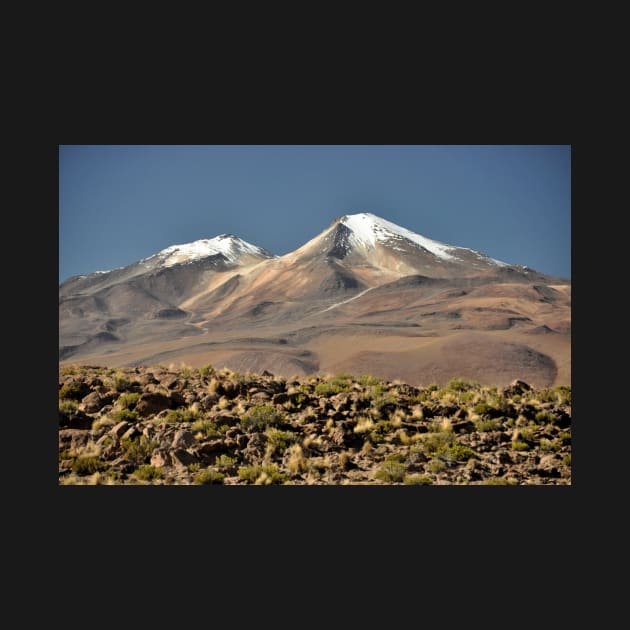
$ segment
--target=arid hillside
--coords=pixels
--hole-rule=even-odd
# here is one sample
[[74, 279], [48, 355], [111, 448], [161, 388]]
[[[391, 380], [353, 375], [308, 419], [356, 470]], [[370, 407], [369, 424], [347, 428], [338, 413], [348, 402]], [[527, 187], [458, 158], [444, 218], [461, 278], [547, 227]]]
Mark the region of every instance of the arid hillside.
[[537, 389], [519, 380], [505, 387], [487, 386], [459, 378], [441, 387], [436, 384], [418, 387], [365, 375], [356, 378], [348, 374], [287, 379], [268, 374], [240, 373], [227, 369], [162, 366], [116, 368], [61, 365], [59, 381], [59, 483], [106, 485], [150, 484], [155, 485], [257, 484], [328, 485], [404, 484], [409, 485], [539, 485], [571, 483], [571, 389], [567, 386]]
[[125, 268], [68, 279], [59, 288], [59, 358], [62, 365], [81, 363], [113, 367], [178, 363], [199, 367], [209, 364], [243, 372], [269, 371], [287, 378], [318, 373], [369, 373], [383, 379], [400, 379], [411, 384], [434, 382], [442, 386], [455, 377], [474, 379], [486, 385], [505, 386], [517, 378], [540, 388], [571, 382], [571, 283], [519, 265], [510, 265], [470, 249], [436, 242], [369, 213], [343, 216], [297, 250], [279, 257], [230, 235], [169, 248]]

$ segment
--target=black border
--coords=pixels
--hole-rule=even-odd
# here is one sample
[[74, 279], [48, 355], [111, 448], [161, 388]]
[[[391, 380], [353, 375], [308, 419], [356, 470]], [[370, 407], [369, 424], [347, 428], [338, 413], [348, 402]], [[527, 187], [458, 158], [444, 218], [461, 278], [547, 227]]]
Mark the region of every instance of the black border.
[[[472, 488], [468, 487], [274, 487], [270, 488], [172, 487], [58, 487], [56, 425], [52, 418], [57, 395], [58, 351], [58, 298], [53, 297], [54, 286], [58, 286], [58, 265], [36, 266], [30, 272], [41, 288], [25, 308], [40, 314], [47, 335], [40, 344], [43, 369], [37, 379], [42, 392], [27, 404], [35, 403], [33, 417], [48, 427], [36, 435], [42, 466], [28, 488], [44, 489], [55, 508], [50, 524], [59, 540], [69, 540], [87, 526], [96, 545], [97, 532], [118, 532], [115, 539], [134, 533], [153, 544], [197, 530], [211, 541], [218, 532], [232, 540], [281, 540], [307, 547], [311, 541], [331, 540], [362, 553], [359, 541], [369, 542], [368, 553], [377, 553], [381, 546], [398, 554], [417, 543], [425, 554], [438, 556], [448, 548], [459, 548], [471, 541], [502, 546], [506, 555], [527, 560], [528, 552], [511, 553], [509, 549], [523, 539], [525, 549], [540, 539], [540, 531], [555, 539], [571, 527], [580, 487], [587, 475], [576, 471], [583, 470], [586, 444], [585, 382], [573, 343], [573, 384], [577, 394], [574, 433], [578, 449], [571, 487]], [[33, 191], [43, 212], [41, 252], [49, 262], [58, 258], [58, 144], [509, 144], [572, 144], [572, 281], [584, 287], [583, 270], [574, 261], [580, 224], [576, 219], [583, 204], [582, 146], [573, 144], [568, 118], [559, 103], [505, 110], [506, 102], [496, 102], [480, 117], [479, 110], [462, 103], [429, 113], [407, 101], [394, 99], [389, 107], [354, 109], [348, 102], [296, 114], [306, 131], [295, 133], [295, 117], [284, 120], [285, 109], [269, 119], [264, 107], [252, 117], [238, 107], [228, 119], [230, 123], [212, 127], [200, 125], [198, 116], [183, 118], [165, 132], [162, 119], [153, 118], [136, 128], [136, 116], [118, 117], [95, 132], [87, 124], [87, 133], [80, 125], [56, 130], [52, 143], [46, 145], [38, 181], [45, 184]], [[579, 310], [587, 305], [578, 294]], [[215, 110], [213, 119], [225, 116]], [[494, 545], [488, 554], [499, 553]]]

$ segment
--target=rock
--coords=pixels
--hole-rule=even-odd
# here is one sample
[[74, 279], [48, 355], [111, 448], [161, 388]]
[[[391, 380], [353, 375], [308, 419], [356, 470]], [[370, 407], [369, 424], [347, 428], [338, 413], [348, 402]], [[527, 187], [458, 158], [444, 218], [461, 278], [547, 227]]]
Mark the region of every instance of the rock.
[[142, 434], [145, 438], [149, 440], [153, 438], [156, 434], [155, 429], [151, 426], [144, 426], [142, 430]]
[[229, 414], [221, 414], [213, 418], [214, 422], [219, 426], [224, 425], [230, 426], [231, 427], [240, 425], [240, 419], [236, 416]]
[[96, 446], [103, 446], [107, 444], [112, 442], [112, 436], [107, 433], [106, 433], [100, 437], [96, 442]]
[[179, 380], [176, 375], [169, 374], [160, 379], [160, 384], [167, 389], [175, 389], [179, 384]]
[[329, 400], [331, 404], [335, 411], [349, 410], [351, 402], [350, 394], [342, 392], [331, 397]]
[[502, 390], [503, 397], [510, 397], [516, 395], [522, 395], [525, 391], [529, 391], [532, 389], [530, 385], [523, 381], [518, 379], [516, 379], [510, 383], [510, 385]]
[[141, 434], [140, 432], [135, 425], [133, 425], [127, 429], [122, 435], [120, 439], [132, 439], [137, 436]]
[[219, 396], [216, 394], [208, 394], [200, 399], [200, 405], [203, 410], [207, 411], [211, 410], [214, 405], [219, 401]]
[[467, 433], [471, 432], [475, 430], [475, 426], [474, 422], [467, 420], [462, 420], [464, 421], [453, 422], [451, 426], [455, 433]]
[[65, 473], [72, 469], [73, 461], [72, 459], [67, 459], [65, 460], [60, 460], [58, 468], [60, 473]]
[[347, 412], [345, 415], [344, 412], [339, 411], [329, 410], [326, 415], [336, 421], [340, 421], [344, 420], [347, 416]]
[[342, 427], [338, 426], [332, 432], [330, 437], [333, 444], [340, 446], [344, 445], [345, 437], [345, 433]]
[[181, 467], [186, 467], [197, 462], [198, 461], [196, 457], [186, 450], [182, 449], [177, 449], [170, 452], [170, 458], [173, 465]]
[[170, 403], [170, 408], [175, 408], [183, 406], [186, 404], [186, 400], [182, 394], [176, 391], [172, 391], [169, 395]]
[[245, 448], [247, 444], [249, 439], [247, 435], [243, 434], [238, 434], [235, 439], [239, 449], [243, 449]]
[[59, 409], [59, 426], [76, 429], [90, 429], [92, 425], [93, 420], [82, 411], [78, 409], [68, 412]]
[[149, 393], [143, 393], [137, 403], [135, 409], [138, 412], [139, 416], [145, 418], [158, 413], [164, 410], [171, 408], [171, 399], [163, 394], [155, 392], [151, 392]]
[[289, 401], [289, 396], [285, 393], [278, 393], [274, 395], [273, 394], [272, 402], [275, 404], [283, 404]]
[[76, 449], [85, 446], [90, 436], [88, 431], [76, 429], [65, 429], [58, 432], [59, 447], [61, 450], [66, 449]]
[[170, 448], [174, 449], [183, 448], [183, 449], [188, 448], [192, 446], [196, 443], [195, 439], [192, 433], [188, 431], [184, 430], [177, 430], [175, 434]]
[[261, 376], [266, 377], [273, 377], [274, 375], [270, 372], [268, 370], [264, 370], [261, 374]]
[[125, 421], [121, 421], [110, 429], [109, 433], [115, 437], [119, 438], [126, 432], [129, 427], [129, 423]]
[[156, 449], [153, 453], [151, 457], [150, 464], [156, 467], [161, 467], [169, 465], [170, 459], [166, 451], [162, 449]]
[[[250, 400], [253, 402], [257, 404], [262, 404], [270, 400], [270, 396], [269, 394], [265, 392], [260, 391], [250, 396]], [[277, 394], [273, 396], [277, 396]]]
[[197, 447], [196, 452], [202, 455], [207, 455], [221, 452], [226, 450], [225, 447], [224, 441], [220, 439], [216, 439], [205, 443]]
[[500, 449], [495, 452], [493, 456], [495, 461], [500, 464], [508, 464], [512, 463], [512, 458], [509, 452], [504, 449]]
[[113, 469], [121, 472], [125, 474], [129, 474], [133, 472], [136, 468], [136, 464], [122, 456], [112, 462], [111, 467]]
[[107, 404], [104, 400], [98, 393], [94, 391], [84, 397], [79, 407], [83, 411], [87, 413], [93, 413], [98, 412], [101, 408]]

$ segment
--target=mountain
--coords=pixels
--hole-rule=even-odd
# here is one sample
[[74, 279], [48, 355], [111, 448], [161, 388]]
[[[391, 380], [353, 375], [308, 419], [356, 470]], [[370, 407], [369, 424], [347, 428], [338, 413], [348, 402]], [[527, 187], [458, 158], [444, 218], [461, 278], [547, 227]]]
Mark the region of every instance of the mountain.
[[367, 212], [339, 217], [321, 233], [291, 253], [277, 257], [230, 234], [170, 247], [124, 268], [69, 279], [60, 286], [60, 361], [123, 365], [182, 362], [195, 366], [211, 363], [245, 371], [268, 371], [287, 376], [317, 372], [350, 371], [420, 383], [441, 382], [459, 376], [499, 385], [520, 377], [539, 386], [570, 381], [571, 282], [497, 260], [477, 251], [436, 241]]

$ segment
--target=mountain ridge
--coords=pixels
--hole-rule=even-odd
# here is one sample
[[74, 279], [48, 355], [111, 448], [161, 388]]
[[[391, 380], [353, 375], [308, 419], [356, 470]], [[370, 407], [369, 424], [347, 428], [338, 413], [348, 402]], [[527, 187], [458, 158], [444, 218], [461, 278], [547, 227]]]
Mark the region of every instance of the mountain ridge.
[[[542, 386], [570, 376], [570, 281], [546, 275], [522, 265], [508, 264], [478, 251], [433, 240], [368, 212], [339, 216], [319, 234], [291, 252], [279, 256], [230, 234], [171, 246], [125, 267], [69, 279], [60, 285], [60, 361], [82, 357], [125, 365], [158, 356], [204, 363], [211, 356], [229, 366], [231, 360], [247, 367], [249, 355], [255, 368], [296, 365], [303, 375], [308, 369], [373, 364], [382, 375], [396, 378], [395, 363], [407, 380], [420, 378], [424, 374], [442, 374], [437, 346], [447, 354], [441, 365], [455, 369], [462, 348], [481, 357], [478, 371], [498, 375], [493, 359], [506, 368], [506, 377], [533, 379], [538, 365]], [[291, 332], [309, 325], [323, 332], [307, 341], [271, 351], [254, 343], [250, 349], [235, 341], [254, 331], [256, 338], [290, 338]], [[328, 332], [332, 322], [347, 334], [335, 357]], [[521, 375], [520, 360], [530, 365]], [[378, 342], [386, 336], [391, 346]], [[299, 352], [311, 358], [305, 364]], [[367, 328], [379, 333], [365, 336]]]

